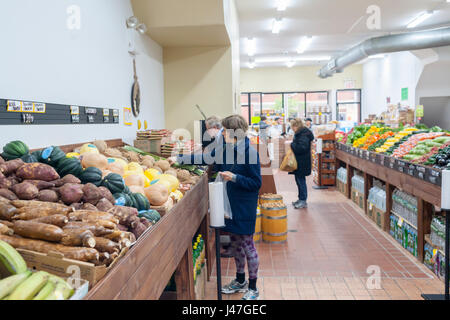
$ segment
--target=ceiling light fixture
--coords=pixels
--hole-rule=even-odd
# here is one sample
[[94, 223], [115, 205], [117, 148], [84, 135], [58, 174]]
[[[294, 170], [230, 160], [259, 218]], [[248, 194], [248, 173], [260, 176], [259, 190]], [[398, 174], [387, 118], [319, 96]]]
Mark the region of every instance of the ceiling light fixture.
[[255, 68], [255, 60], [251, 58], [250, 60], [249, 58], [248, 67], [251, 69]]
[[408, 29], [417, 27], [420, 24], [432, 16], [434, 12], [432, 11], [428, 11], [422, 13], [412, 20], [407, 26]]
[[383, 59], [387, 56], [384, 54], [378, 54], [376, 55], [372, 55], [367, 58], [371, 59]]
[[256, 40], [253, 38], [247, 38], [246, 44], [247, 46], [247, 53], [250, 57], [254, 56], [256, 49]]
[[285, 11], [287, 7], [287, 2], [289, 1], [285, 0], [278, 0], [276, 1], [277, 11]]
[[295, 61], [291, 60], [287, 62], [286, 65], [288, 68], [292, 68], [295, 64]]
[[142, 24], [139, 24], [136, 28], [137, 31], [141, 34], [145, 34], [147, 32], [147, 28], [145, 24], [141, 23]]
[[298, 48], [297, 49], [297, 53], [300, 54], [304, 53], [306, 50], [310, 45], [313, 39], [313, 37], [311, 36], [305, 36], [307, 37], [303, 37]]
[[277, 18], [273, 20], [272, 31], [273, 34], [278, 34], [280, 32], [282, 24], [282, 18]]
[[127, 27], [130, 28], [136, 28], [137, 25], [138, 27], [139, 22], [137, 18], [138, 17], [132, 16], [128, 18], [126, 22], [127, 23]]
[[274, 62], [287, 63], [291, 61], [295, 62], [306, 61], [326, 61], [331, 59], [331, 57], [329, 56], [311, 56], [309, 57], [275, 57], [259, 58], [254, 61], [257, 63], [272, 63]]

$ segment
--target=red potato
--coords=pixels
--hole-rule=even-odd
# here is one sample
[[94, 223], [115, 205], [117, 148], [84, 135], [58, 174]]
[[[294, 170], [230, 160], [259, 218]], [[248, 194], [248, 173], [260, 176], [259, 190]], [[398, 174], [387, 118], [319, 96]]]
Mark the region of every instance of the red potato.
[[79, 203], [82, 198], [84, 194], [82, 190], [82, 185], [78, 184], [75, 184], [70, 183], [63, 185], [59, 190], [59, 191], [61, 199], [64, 204], [69, 205], [73, 203]]
[[15, 194], [15, 193], [7, 189], [2, 188], [1, 190], [0, 188], [0, 196], [5, 198], [9, 200], [18, 200], [18, 198]]
[[106, 212], [109, 210], [113, 208], [113, 204], [111, 204], [111, 202], [105, 198], [103, 198], [97, 203], [96, 207], [99, 211]]
[[52, 190], [41, 190], [38, 195], [37, 198], [39, 201], [52, 202], [58, 202], [59, 200], [59, 198], [58, 193]]
[[24, 165], [24, 162], [20, 159], [14, 159], [16, 160], [12, 160], [2, 163], [4, 164], [0, 164], [0, 173], [1, 171], [4, 175], [8, 175], [17, 171], [20, 167]]
[[134, 237], [139, 238], [147, 229], [147, 227], [143, 224], [139, 222], [133, 229], [132, 227], [132, 233], [136, 236]]
[[60, 177], [53, 167], [45, 164], [39, 163], [26, 163], [16, 170], [16, 175], [23, 179], [48, 181], [48, 182], [59, 179]]
[[30, 183], [26, 182], [22, 182], [22, 183], [17, 184], [12, 187], [12, 191], [17, 195], [19, 199], [24, 200], [31, 200], [37, 197], [39, 193], [39, 192], [38, 188], [34, 185]]

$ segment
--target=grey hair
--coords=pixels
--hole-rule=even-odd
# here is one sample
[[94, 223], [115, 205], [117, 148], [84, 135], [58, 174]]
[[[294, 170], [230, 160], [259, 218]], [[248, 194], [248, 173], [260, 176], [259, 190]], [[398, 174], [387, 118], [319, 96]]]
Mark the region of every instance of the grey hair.
[[207, 118], [205, 123], [207, 128], [214, 128], [221, 129], [222, 127], [221, 121], [218, 117], [214, 116], [210, 116], [212, 117]]

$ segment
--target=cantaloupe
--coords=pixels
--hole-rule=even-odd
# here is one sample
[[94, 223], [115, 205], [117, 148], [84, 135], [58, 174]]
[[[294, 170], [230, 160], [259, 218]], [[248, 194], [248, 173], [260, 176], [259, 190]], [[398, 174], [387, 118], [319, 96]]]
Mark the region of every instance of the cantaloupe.
[[95, 145], [91, 144], [84, 144], [81, 148], [79, 153], [82, 155], [86, 153], [90, 153], [99, 154], [99, 150], [98, 149]]
[[156, 206], [160, 206], [166, 203], [169, 198], [169, 193], [166, 186], [157, 183], [157, 184], [152, 185], [147, 188], [144, 189], [145, 193], [145, 194], [151, 205]]
[[93, 167], [99, 168], [101, 170], [105, 169], [108, 165], [108, 161], [106, 157], [100, 154], [92, 153], [85, 153], [82, 155], [82, 159], [81, 161], [82, 165], [84, 168]]

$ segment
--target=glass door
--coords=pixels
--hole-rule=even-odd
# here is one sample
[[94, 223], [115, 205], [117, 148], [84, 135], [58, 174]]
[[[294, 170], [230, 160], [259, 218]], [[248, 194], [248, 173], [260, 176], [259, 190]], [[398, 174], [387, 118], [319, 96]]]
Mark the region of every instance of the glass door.
[[337, 104], [337, 121], [346, 121], [356, 123], [361, 123], [361, 89], [350, 89], [348, 90], [337, 90], [337, 96], [336, 100]]
[[331, 109], [328, 102], [329, 101], [328, 96], [328, 91], [322, 91], [320, 92], [310, 92], [306, 93], [306, 118], [311, 118], [313, 125], [318, 125], [325, 124], [332, 120], [332, 114]]
[[275, 122], [275, 119], [278, 118], [283, 117], [284, 112], [283, 101], [283, 94], [281, 93], [266, 93], [262, 94], [262, 115], [267, 117], [268, 122]]

